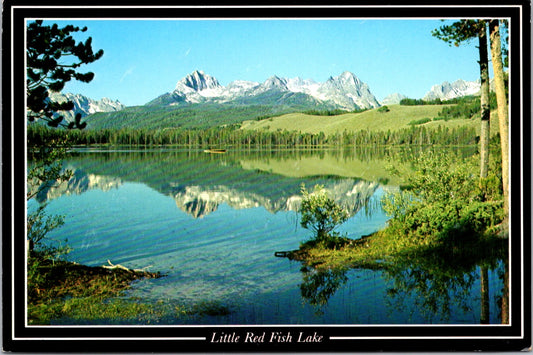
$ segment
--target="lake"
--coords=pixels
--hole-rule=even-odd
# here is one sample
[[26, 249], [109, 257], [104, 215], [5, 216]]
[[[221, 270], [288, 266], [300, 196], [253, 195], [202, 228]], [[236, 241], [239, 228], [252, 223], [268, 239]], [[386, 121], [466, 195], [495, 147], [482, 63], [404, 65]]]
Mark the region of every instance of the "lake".
[[[49, 234], [52, 239], [65, 240], [72, 249], [66, 259], [91, 266], [105, 265], [109, 261], [132, 268], [145, 268], [165, 274], [162, 278], [137, 281], [124, 297], [153, 302], [175, 302], [192, 306], [200, 304], [215, 305], [230, 310], [221, 314], [175, 317], [171, 315], [159, 320], [160, 324], [475, 324], [481, 323], [481, 305], [489, 306], [489, 323], [501, 323], [499, 301], [502, 297], [504, 265], [501, 260], [491, 260], [488, 269], [488, 290], [481, 287], [481, 267], [473, 263], [464, 268], [445, 269], [447, 263], [434, 262], [399, 265], [396, 269], [378, 270], [354, 269], [321, 273], [303, 268], [299, 262], [273, 256], [275, 252], [293, 250], [313, 234], [300, 226], [298, 211], [301, 183], [309, 189], [318, 184], [323, 185], [334, 199], [349, 211], [350, 219], [336, 230], [354, 240], [385, 227], [388, 219], [379, 204], [383, 195], [399, 188], [402, 178], [390, 175], [387, 167], [393, 165], [401, 172], [409, 168], [409, 159], [417, 151], [397, 152], [378, 150], [242, 151], [217, 154], [166, 148], [149, 149], [76, 149], [64, 163], [74, 174], [73, 179], [57, 188], [46, 190], [29, 202], [28, 209], [32, 211], [38, 203], [48, 202], [47, 213], [65, 215], [65, 225]], [[471, 148], [460, 154], [473, 154]]]

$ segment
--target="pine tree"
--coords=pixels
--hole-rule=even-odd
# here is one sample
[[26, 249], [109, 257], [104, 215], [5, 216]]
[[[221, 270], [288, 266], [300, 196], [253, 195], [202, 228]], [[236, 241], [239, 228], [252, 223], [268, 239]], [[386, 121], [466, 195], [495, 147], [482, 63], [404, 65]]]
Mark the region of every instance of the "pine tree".
[[[27, 106], [29, 122], [42, 118], [50, 127], [84, 128], [87, 123], [80, 123], [81, 115], [77, 115], [75, 121], [67, 124], [63, 123], [64, 118], [56, 113], [61, 110], [73, 110], [73, 102], [68, 101], [62, 103], [51, 100], [49, 96], [50, 92], [60, 92], [64, 87], [65, 83], [73, 79], [87, 83], [93, 79], [94, 72], [81, 73], [76, 70], [82, 65], [91, 63], [102, 57], [103, 50], [94, 53], [91, 46], [93, 38], [89, 37], [85, 42], [77, 43], [70, 33], [85, 32], [87, 28], [81, 28], [70, 25], [60, 28], [55, 24], [46, 27], [41, 19], [27, 25]], [[68, 60], [63, 59], [68, 56]]]

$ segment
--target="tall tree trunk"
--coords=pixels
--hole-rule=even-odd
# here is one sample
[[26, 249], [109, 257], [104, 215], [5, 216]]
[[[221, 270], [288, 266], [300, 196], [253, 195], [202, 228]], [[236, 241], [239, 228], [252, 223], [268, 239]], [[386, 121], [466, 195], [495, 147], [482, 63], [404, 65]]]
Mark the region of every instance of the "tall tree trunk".
[[501, 43], [499, 29], [499, 20], [491, 20], [489, 24], [492, 62], [493, 66], [495, 90], [496, 94], [498, 110], [499, 128], [500, 132], [502, 159], [502, 176], [504, 200], [504, 208], [506, 219], [508, 219], [509, 207], [509, 122], [507, 98], [505, 90], [504, 74], [503, 69]]
[[487, 176], [489, 164], [489, 149], [490, 127], [490, 105], [489, 100], [490, 90], [489, 77], [488, 62], [487, 35], [485, 21], [479, 21], [479, 31], [478, 35], [479, 43], [479, 53], [480, 59], [479, 64], [480, 68], [481, 90], [481, 120], [480, 143], [480, 178], [486, 178]]

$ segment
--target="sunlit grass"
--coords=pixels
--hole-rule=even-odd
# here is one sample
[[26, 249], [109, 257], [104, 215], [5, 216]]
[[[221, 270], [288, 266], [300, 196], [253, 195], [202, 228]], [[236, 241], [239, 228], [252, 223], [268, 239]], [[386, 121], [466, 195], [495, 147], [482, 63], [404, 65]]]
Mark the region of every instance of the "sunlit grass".
[[[379, 112], [377, 108], [359, 113], [350, 113], [334, 116], [317, 116], [300, 113], [293, 113], [258, 121], [244, 121], [241, 129], [274, 131], [283, 130], [317, 134], [321, 132], [327, 135], [337, 133], [341, 133], [346, 130], [350, 132], [362, 130], [377, 131], [395, 131], [411, 127], [410, 122], [428, 118], [432, 120], [422, 125], [437, 130], [439, 125], [443, 128], [474, 127], [479, 135], [480, 117], [456, 119], [446, 121], [442, 120], [433, 121], [443, 108], [451, 105], [424, 105], [418, 106], [388, 105], [390, 110], [386, 112]], [[491, 134], [498, 133], [497, 113], [491, 112]]]

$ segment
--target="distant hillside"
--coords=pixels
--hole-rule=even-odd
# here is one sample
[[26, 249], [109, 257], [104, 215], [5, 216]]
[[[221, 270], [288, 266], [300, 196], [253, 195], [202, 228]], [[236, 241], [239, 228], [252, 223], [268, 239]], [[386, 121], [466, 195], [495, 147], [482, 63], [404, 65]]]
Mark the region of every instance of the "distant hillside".
[[[285, 103], [267, 105], [249, 101], [248, 104], [218, 104], [214, 103], [192, 104], [181, 106], [141, 106], [129, 107], [119, 112], [99, 113], [88, 116], [86, 120], [88, 124], [87, 129], [127, 128], [140, 129], [158, 129], [179, 127], [184, 128], [207, 128], [226, 125], [239, 124], [246, 120], [255, 119], [267, 116], [274, 116], [292, 112], [305, 111], [309, 109], [328, 110], [331, 106], [305, 104], [299, 100], [298, 94], [290, 94], [294, 97], [284, 97]], [[273, 101], [281, 97], [274, 94], [269, 97]]]
[[[377, 108], [360, 113], [349, 113], [336, 116], [317, 116], [300, 113], [293, 113], [258, 121], [245, 121], [240, 129], [251, 130], [261, 130], [276, 131], [280, 130], [297, 131], [304, 133], [318, 133], [322, 132], [327, 135], [337, 133], [341, 133], [345, 130], [350, 131], [366, 130], [375, 131], [393, 131], [410, 127], [409, 123], [427, 118], [431, 120], [423, 125], [429, 128], [436, 128], [440, 125], [451, 128], [462, 126], [474, 127], [478, 133], [480, 124], [477, 115], [474, 119], [465, 118], [446, 121], [442, 120], [432, 121], [443, 108], [451, 105], [433, 105], [413, 106], [389, 105], [389, 112], [379, 112]], [[491, 118], [491, 134], [498, 133], [497, 113], [492, 111]]]

